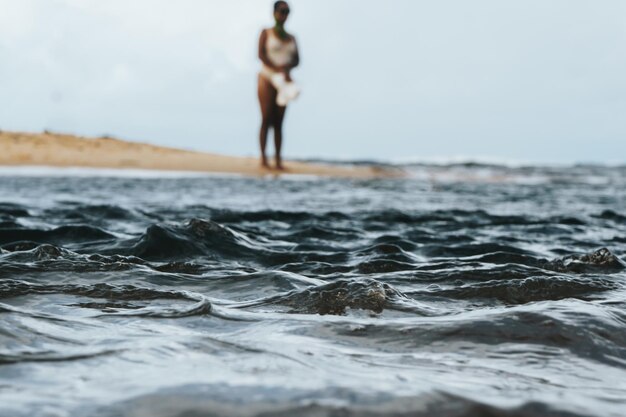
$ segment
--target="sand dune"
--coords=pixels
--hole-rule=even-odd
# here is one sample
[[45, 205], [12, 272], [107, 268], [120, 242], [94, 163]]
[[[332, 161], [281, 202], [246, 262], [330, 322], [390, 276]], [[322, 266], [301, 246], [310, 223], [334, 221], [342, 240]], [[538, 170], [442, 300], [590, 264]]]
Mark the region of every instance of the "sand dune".
[[262, 168], [257, 158], [236, 157], [177, 149], [127, 141], [107, 137], [90, 138], [47, 132], [39, 134], [15, 132], [0, 132], [0, 165], [11, 166], [45, 166], [164, 170], [238, 174], [255, 176], [272, 175], [311, 175], [335, 177], [360, 178], [398, 176], [400, 173], [373, 166], [361, 166], [357, 167], [315, 164], [289, 161], [285, 162], [286, 171], [276, 171]]

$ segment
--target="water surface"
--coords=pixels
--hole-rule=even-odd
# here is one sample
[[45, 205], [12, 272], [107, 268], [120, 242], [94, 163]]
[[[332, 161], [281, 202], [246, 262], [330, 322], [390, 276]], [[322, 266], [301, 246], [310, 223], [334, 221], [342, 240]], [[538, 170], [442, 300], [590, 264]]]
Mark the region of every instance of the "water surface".
[[363, 181], [304, 178], [293, 179], [217, 177], [115, 177], [104, 174], [15, 175], [4, 171], [0, 181], [0, 416], [197, 416], [201, 415], [406, 416], [622, 416], [626, 407], [626, 179], [626, 169], [589, 166], [562, 168], [511, 168], [470, 164], [443, 167], [410, 165], [411, 178]]

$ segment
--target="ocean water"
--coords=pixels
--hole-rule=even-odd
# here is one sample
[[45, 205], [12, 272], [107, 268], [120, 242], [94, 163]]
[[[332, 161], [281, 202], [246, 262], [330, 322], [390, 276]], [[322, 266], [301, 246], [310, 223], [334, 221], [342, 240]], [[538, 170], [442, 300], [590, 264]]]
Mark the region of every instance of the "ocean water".
[[0, 413], [4, 416], [489, 416], [626, 416], [626, 209], [626, 167], [509, 167], [476, 164], [440, 165], [404, 165], [410, 176], [402, 179], [350, 180], [307, 178], [252, 178], [73, 171], [5, 171], [0, 172]]

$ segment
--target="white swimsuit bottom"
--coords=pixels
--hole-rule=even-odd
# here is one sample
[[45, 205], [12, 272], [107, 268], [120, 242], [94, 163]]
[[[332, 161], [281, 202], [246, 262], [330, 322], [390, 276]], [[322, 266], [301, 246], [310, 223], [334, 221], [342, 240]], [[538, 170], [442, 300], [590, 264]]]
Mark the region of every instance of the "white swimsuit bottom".
[[301, 92], [299, 87], [292, 81], [287, 81], [284, 73], [277, 72], [265, 66], [264, 65], [261, 71], [261, 75], [267, 79], [276, 89], [278, 94], [277, 95], [276, 102], [279, 106], [284, 107], [290, 102], [298, 98]]

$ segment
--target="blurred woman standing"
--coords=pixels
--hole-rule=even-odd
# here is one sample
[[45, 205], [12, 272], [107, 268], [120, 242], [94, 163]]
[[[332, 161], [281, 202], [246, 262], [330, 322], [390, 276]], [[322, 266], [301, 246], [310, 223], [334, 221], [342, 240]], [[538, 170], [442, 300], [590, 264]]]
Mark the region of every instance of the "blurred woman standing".
[[277, 1], [274, 5], [274, 12], [275, 26], [262, 31], [259, 41], [259, 57], [263, 65], [258, 77], [258, 94], [262, 116], [262, 122], [260, 132], [261, 163], [263, 167], [269, 168], [266, 152], [267, 136], [270, 128], [274, 130], [275, 152], [275, 167], [279, 170], [284, 170], [281, 153], [283, 137], [282, 129], [287, 103], [298, 96], [299, 91], [293, 82], [291, 76], [291, 70], [299, 65], [299, 53], [295, 37], [288, 33], [284, 27], [290, 12], [289, 4], [285, 1]]

